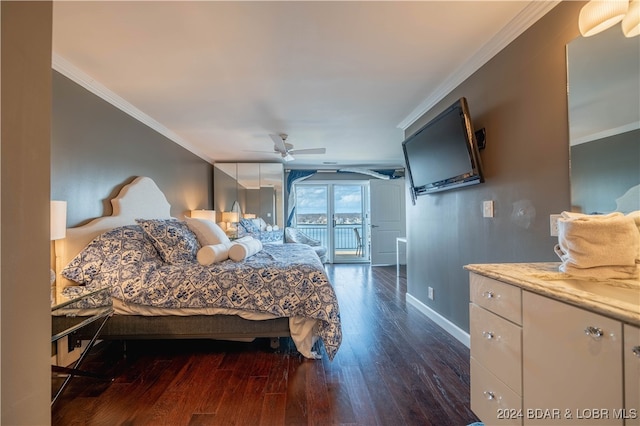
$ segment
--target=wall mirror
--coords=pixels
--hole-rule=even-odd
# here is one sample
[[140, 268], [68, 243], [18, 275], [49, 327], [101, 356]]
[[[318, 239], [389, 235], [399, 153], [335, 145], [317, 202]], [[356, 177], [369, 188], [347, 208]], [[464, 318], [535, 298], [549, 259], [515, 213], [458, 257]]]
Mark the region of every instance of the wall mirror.
[[259, 214], [268, 224], [276, 225], [284, 229], [284, 220], [283, 177], [283, 168], [282, 164], [272, 163], [260, 163], [260, 205], [258, 210]]
[[590, 214], [620, 211], [627, 213], [640, 208], [640, 37], [625, 38], [619, 26], [619, 24], [593, 37], [579, 37], [567, 45], [568, 94], [571, 185], [572, 210]]
[[214, 204], [216, 211], [222, 212], [234, 209], [239, 210], [241, 217], [250, 218], [262, 218], [269, 225], [277, 225], [282, 228], [284, 224], [283, 177], [283, 166], [279, 163], [216, 163], [214, 167]]
[[233, 204], [238, 200], [237, 179], [237, 164], [233, 163], [216, 163], [214, 166], [214, 209], [217, 213], [218, 219], [216, 220], [221, 221], [221, 216], [223, 212], [232, 211]]

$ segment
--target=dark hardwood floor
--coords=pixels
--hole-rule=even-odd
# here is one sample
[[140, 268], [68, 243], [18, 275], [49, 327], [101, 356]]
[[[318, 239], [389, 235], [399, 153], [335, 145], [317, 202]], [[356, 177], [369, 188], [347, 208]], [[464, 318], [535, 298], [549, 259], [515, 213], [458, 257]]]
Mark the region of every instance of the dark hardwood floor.
[[52, 425], [394, 425], [466, 425], [478, 420], [469, 408], [469, 350], [414, 308], [405, 304], [406, 282], [404, 271], [397, 280], [395, 266], [373, 267], [363, 264], [326, 266], [340, 303], [343, 332], [342, 346], [332, 363], [325, 355], [321, 361], [307, 360], [300, 356], [289, 339], [282, 339], [280, 348], [272, 351], [266, 339], [247, 343], [208, 341], [133, 341], [126, 344], [126, 359], [121, 342], [105, 342], [97, 346], [82, 368], [104, 372], [115, 378], [112, 382], [80, 377], [74, 377], [52, 409]]

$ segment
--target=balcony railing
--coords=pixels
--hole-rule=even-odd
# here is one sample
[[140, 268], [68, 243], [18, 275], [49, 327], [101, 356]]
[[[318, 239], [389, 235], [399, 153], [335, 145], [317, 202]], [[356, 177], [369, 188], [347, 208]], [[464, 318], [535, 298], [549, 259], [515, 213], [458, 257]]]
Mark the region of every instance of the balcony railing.
[[[355, 253], [358, 247], [358, 243], [354, 228], [358, 230], [360, 236], [364, 235], [363, 230], [364, 229], [362, 224], [337, 224], [334, 229], [334, 245], [336, 251], [343, 251]], [[310, 237], [317, 240], [321, 241], [323, 245], [328, 246], [328, 234], [329, 228], [325, 225], [299, 224], [295, 226]], [[360, 253], [361, 257], [364, 253]]]

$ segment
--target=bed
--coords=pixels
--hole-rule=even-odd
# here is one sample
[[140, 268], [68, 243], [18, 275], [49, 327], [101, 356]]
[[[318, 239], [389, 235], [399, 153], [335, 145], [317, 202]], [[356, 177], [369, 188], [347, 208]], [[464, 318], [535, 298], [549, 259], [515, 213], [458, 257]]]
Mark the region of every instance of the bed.
[[[114, 313], [100, 333], [100, 339], [204, 339], [251, 340], [260, 337], [272, 338], [291, 337], [300, 353], [308, 358], [318, 358], [316, 343], [321, 340], [329, 359], [333, 359], [339, 348], [342, 337], [338, 302], [322, 264], [312, 248], [301, 244], [266, 244], [256, 253], [238, 262], [229, 259], [205, 266], [192, 259], [184, 259], [184, 248], [192, 240], [178, 235], [174, 246], [159, 247], [147, 227], [148, 223], [177, 225], [184, 222], [170, 216], [170, 203], [151, 178], [139, 177], [124, 187], [112, 201], [113, 214], [93, 220], [85, 225], [67, 229], [66, 239], [56, 241], [56, 296], [59, 300], [102, 286], [110, 287], [109, 300], [91, 299], [76, 307], [78, 316], [89, 315], [92, 309], [104, 304], [113, 303]], [[65, 317], [52, 319], [63, 323]], [[177, 252], [180, 256], [171, 258]]]

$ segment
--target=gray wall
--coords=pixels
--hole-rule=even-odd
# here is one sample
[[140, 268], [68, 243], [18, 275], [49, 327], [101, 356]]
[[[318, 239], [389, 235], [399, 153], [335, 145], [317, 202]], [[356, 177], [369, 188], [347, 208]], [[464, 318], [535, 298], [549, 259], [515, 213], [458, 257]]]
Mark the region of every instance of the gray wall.
[[172, 206], [171, 215], [181, 218], [188, 210], [212, 208], [213, 166], [209, 163], [118, 109], [57, 72], [53, 71], [53, 103], [51, 165], [51, 185], [52, 199], [66, 200], [68, 204], [67, 226], [76, 226], [93, 218], [112, 213], [110, 200], [122, 186], [137, 176], [146, 176], [152, 178], [164, 193]]
[[49, 160], [51, 109], [51, 42], [52, 2], [13, 2], [1, 1], [0, 6], [1, 71], [0, 90], [1, 159], [0, 220], [1, 247], [0, 252], [0, 378], [1, 425], [47, 425], [50, 421], [50, 393], [51, 389], [50, 350], [51, 329], [49, 275], [49, 194]]
[[640, 185], [640, 130], [635, 130], [571, 147], [571, 171], [573, 211], [580, 211], [584, 213], [608, 213], [616, 210], [617, 205], [615, 200], [625, 194], [627, 190], [636, 185]]
[[[462, 267], [470, 263], [557, 261], [552, 247], [557, 241], [549, 235], [549, 215], [570, 209], [569, 161], [566, 60], [565, 45], [578, 35], [578, 13], [584, 2], [562, 2], [470, 77], [407, 129], [405, 136], [412, 134], [459, 97], [466, 97], [475, 128], [486, 127], [487, 147], [481, 153], [486, 182], [481, 185], [419, 197], [414, 207], [409, 200], [407, 208], [408, 264], [408, 293], [465, 331], [469, 330], [468, 304], [469, 300], [468, 274]], [[482, 218], [482, 200], [493, 200], [495, 204], [495, 218]], [[434, 288], [435, 300], [428, 300], [427, 293], [429, 285]]]

